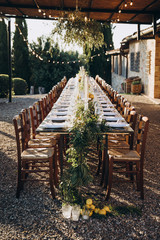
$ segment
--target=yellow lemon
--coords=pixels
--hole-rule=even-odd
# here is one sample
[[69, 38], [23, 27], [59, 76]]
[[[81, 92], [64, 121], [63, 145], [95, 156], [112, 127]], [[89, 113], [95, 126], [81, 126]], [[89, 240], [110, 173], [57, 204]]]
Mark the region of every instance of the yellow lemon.
[[99, 213], [100, 208], [99, 210], [99, 208], [95, 208], [94, 211], [95, 213]]
[[89, 216], [92, 216], [93, 212], [94, 211], [90, 211]]
[[86, 201], [86, 205], [92, 205], [92, 201], [93, 203], [92, 199], [87, 199]]
[[89, 94], [89, 98], [94, 99], [94, 95], [90, 93]]
[[93, 204], [89, 207], [93, 210], [95, 209], [95, 206]]
[[100, 209], [99, 212], [100, 215], [106, 215], [106, 210], [104, 209]]
[[86, 208], [90, 209], [91, 207], [91, 205], [86, 204]]
[[106, 211], [107, 212], [111, 212], [111, 211], [108, 206], [104, 206], [103, 210], [104, 208]]

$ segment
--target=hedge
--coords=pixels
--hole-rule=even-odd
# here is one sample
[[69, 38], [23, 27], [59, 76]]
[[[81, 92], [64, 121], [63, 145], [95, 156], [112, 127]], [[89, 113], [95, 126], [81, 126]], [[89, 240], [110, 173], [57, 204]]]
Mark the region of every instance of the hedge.
[[17, 95], [25, 95], [27, 92], [27, 87], [28, 87], [27, 83], [24, 79], [20, 78], [13, 78], [13, 90], [16, 96]]
[[0, 98], [4, 98], [8, 96], [9, 90], [9, 76], [5, 74], [0, 74]]

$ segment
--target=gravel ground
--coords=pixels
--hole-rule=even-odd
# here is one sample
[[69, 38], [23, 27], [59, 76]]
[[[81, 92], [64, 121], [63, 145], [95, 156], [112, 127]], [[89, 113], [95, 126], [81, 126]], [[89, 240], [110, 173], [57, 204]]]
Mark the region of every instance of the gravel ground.
[[[54, 201], [51, 197], [48, 185], [37, 183], [26, 183], [24, 188], [18, 200], [15, 196], [16, 188], [17, 162], [16, 155], [16, 145], [14, 131], [12, 124], [12, 120], [13, 116], [19, 113], [22, 108], [26, 108], [42, 96], [33, 94], [32, 96], [20, 96], [14, 97], [12, 103], [7, 103], [7, 100], [0, 99], [0, 239], [55, 239], [59, 240], [63, 239], [67, 240], [71, 239], [90, 240], [88, 239], [102, 240], [115, 239], [119, 240], [126, 239], [130, 240], [135, 239], [160, 239], [160, 177], [159, 173], [160, 167], [160, 105], [153, 104], [150, 100], [143, 96], [126, 95], [126, 97], [136, 108], [137, 112], [148, 116], [150, 120], [150, 125], [147, 143], [146, 151], [144, 175], [144, 186], [145, 198], [143, 202], [140, 198], [140, 195], [131, 184], [113, 183], [113, 188], [110, 199], [107, 203], [113, 206], [126, 205], [132, 205], [142, 210], [142, 215], [130, 214], [125, 215], [111, 216], [99, 219], [91, 217], [87, 222], [81, 219], [77, 222], [66, 220], [62, 217], [61, 208], [61, 202], [58, 197]], [[95, 176], [93, 183], [85, 191], [99, 200], [103, 206], [105, 204], [104, 200], [104, 195], [105, 191], [99, 186], [100, 178]], [[90, 156], [91, 164], [94, 173], [97, 162], [97, 157], [93, 151]]]

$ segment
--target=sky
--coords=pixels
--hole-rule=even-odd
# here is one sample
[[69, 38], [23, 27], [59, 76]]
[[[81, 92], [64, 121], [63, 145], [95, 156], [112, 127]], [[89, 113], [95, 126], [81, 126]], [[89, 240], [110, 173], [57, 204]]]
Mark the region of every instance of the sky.
[[[47, 37], [48, 36], [50, 36], [52, 31], [54, 27], [54, 23], [53, 21], [41, 20], [33, 20], [29, 19], [27, 20], [28, 30], [28, 39], [29, 43], [34, 42], [32, 41], [37, 42], [37, 37], [39, 37], [43, 35]], [[120, 43], [124, 37], [125, 37], [132, 34], [137, 31], [137, 25], [135, 24], [122, 24], [118, 23], [120, 24], [114, 24], [113, 36], [114, 48], [116, 49], [120, 47]], [[61, 51], [62, 49], [67, 51], [72, 50], [76, 50], [81, 54], [83, 50], [78, 46], [75, 44], [76, 45], [66, 46], [63, 44], [64, 45], [60, 46]], [[14, 33], [14, 19], [12, 19], [12, 30]], [[141, 25], [141, 29], [147, 28], [149, 26], [147, 25]]]

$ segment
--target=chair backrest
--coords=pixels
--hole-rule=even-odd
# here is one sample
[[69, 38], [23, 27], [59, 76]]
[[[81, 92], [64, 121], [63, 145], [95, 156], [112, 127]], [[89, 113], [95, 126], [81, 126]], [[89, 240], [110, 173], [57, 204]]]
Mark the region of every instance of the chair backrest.
[[13, 123], [15, 131], [16, 139], [17, 151], [18, 161], [21, 161], [21, 152], [25, 149], [24, 138], [24, 128], [22, 122], [23, 124], [22, 113], [21, 113], [18, 115], [14, 116], [13, 121]]
[[38, 101], [39, 103], [41, 116], [42, 122], [44, 120], [47, 115], [47, 113], [45, 105], [45, 101], [46, 100], [42, 99]]
[[23, 137], [25, 146], [23, 147], [27, 148], [28, 146], [28, 142], [30, 139], [31, 131], [30, 118], [29, 113], [29, 109], [22, 109], [21, 112], [22, 116], [23, 132]]
[[145, 149], [147, 136], [148, 129], [149, 125], [149, 121], [148, 117], [147, 117], [140, 115], [139, 116], [138, 131], [136, 141], [136, 150], [141, 156], [141, 164], [143, 164], [144, 160]]
[[33, 104], [34, 105], [29, 107], [30, 113], [31, 122], [32, 132], [32, 138], [35, 138], [36, 130], [36, 129], [42, 121], [42, 115], [40, 107], [40, 102], [38, 102], [40, 101], [36, 102]]

